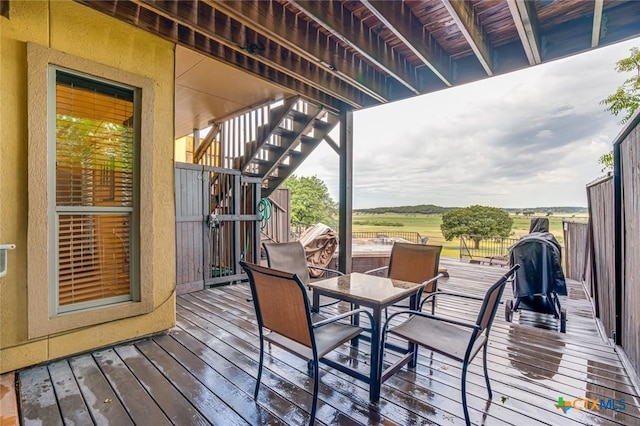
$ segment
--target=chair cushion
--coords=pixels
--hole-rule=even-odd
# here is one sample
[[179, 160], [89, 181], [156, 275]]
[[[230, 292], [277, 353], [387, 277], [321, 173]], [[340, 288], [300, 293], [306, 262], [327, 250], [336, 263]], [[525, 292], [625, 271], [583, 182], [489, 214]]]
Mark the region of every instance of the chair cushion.
[[[389, 332], [416, 343], [426, 348], [450, 357], [462, 362], [471, 339], [473, 330], [464, 328], [459, 326], [429, 318], [415, 316], [400, 325], [389, 330]], [[474, 342], [469, 361], [472, 360], [485, 342], [487, 337], [483, 334]]]
[[[321, 358], [329, 352], [360, 334], [363, 330], [363, 328], [343, 323], [332, 323], [315, 329], [315, 335], [318, 357]], [[274, 332], [270, 332], [264, 336], [265, 340], [271, 342], [288, 350], [305, 359], [309, 360], [313, 359], [311, 348], [294, 341], [284, 336]], [[322, 315], [313, 314], [311, 319], [315, 322], [325, 319]]]

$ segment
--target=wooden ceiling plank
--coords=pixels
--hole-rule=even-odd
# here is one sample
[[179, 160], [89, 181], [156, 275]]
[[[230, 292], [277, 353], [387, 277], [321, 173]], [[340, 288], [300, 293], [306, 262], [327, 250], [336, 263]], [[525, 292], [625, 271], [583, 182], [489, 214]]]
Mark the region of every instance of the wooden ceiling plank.
[[431, 46], [425, 43], [423, 36], [424, 29], [422, 24], [417, 20], [411, 11], [404, 3], [398, 4], [394, 2], [361, 0], [361, 3], [364, 5], [391, 31], [441, 80], [448, 86], [452, 86], [453, 76], [448, 64], [442, 60], [443, 53], [443, 49], [434, 41]]
[[[361, 90], [371, 97], [382, 103], [388, 102], [387, 87], [381, 83], [386, 77], [382, 75], [345, 49], [341, 49], [345, 55], [338, 55], [339, 47], [337, 43], [318, 31], [314, 38], [310, 32], [304, 32], [307, 26], [305, 21], [298, 15], [289, 10], [282, 4], [275, 2], [267, 2], [258, 0], [230, 1], [221, 1], [205, 0], [212, 7], [225, 13], [245, 25], [273, 40], [306, 59], [310, 62], [322, 65], [328, 72]], [[370, 76], [374, 74], [378, 74], [378, 79]]]
[[397, 55], [389, 54], [389, 49], [385, 42], [356, 17], [350, 14], [349, 19], [343, 19], [342, 15], [347, 10], [342, 8], [340, 2], [328, 1], [288, 0], [293, 5], [319, 25], [323, 27], [343, 43], [356, 51], [370, 62], [388, 74], [417, 95], [421, 94], [419, 82], [416, 77], [415, 67], [408, 66], [414, 72], [407, 72], [404, 68], [408, 65], [397, 58]]
[[531, 2], [520, 0], [507, 0], [508, 5], [519, 35], [522, 44], [530, 65], [540, 64], [541, 62], [539, 35], [537, 15], [535, 9], [535, 5]]
[[592, 34], [592, 38], [591, 47], [593, 48], [598, 47], [600, 40], [601, 29], [602, 19], [604, 0], [594, 0], [594, 13]]
[[485, 31], [480, 25], [473, 7], [468, 1], [460, 0], [443, 0], [443, 4], [457, 24], [460, 30], [482, 66], [485, 70], [488, 76], [493, 76], [492, 63], [492, 49]]
[[[264, 64], [275, 70], [299, 80], [344, 102], [357, 108], [363, 107], [363, 102], [354, 95], [355, 88], [350, 93], [345, 89], [344, 85], [316, 66], [309, 66], [301, 61], [297, 55], [283, 55], [279, 46], [271, 43], [258, 44], [253, 36], [247, 34], [246, 26], [239, 32], [237, 26], [232, 26], [231, 19], [220, 19], [216, 21], [215, 32], [209, 29], [198, 26], [197, 22], [192, 22], [193, 13], [185, 12], [184, 5], [181, 13], [176, 13], [170, 6], [176, 2], [170, 2], [150, 0], [129, 0], [141, 7], [150, 9], [162, 17], [170, 20], [194, 32], [202, 35], [234, 51]], [[190, 46], [189, 37], [179, 40], [185, 45]], [[191, 3], [197, 7], [198, 1], [190, 2], [184, 2], [184, 4]], [[361, 92], [357, 91], [356, 95]]]

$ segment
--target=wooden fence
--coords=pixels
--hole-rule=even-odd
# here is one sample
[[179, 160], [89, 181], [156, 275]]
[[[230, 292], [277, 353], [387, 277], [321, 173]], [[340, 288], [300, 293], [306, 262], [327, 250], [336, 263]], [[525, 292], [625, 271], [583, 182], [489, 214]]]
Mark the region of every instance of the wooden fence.
[[620, 240], [616, 242], [619, 259], [618, 288], [620, 292], [617, 302], [618, 313], [621, 317], [617, 324], [621, 329], [621, 336], [618, 340], [636, 371], [640, 373], [640, 230], [640, 112], [636, 112], [634, 119], [629, 124], [614, 145], [614, 158], [617, 159], [615, 173], [615, 183], [619, 185], [616, 195], [616, 206], [619, 210], [618, 218], [622, 220], [616, 226]]
[[607, 177], [587, 186], [587, 192], [589, 203], [590, 225], [590, 232], [593, 242], [590, 249], [592, 262], [590, 264], [587, 288], [591, 289], [593, 294], [596, 314], [600, 319], [609, 338], [614, 338], [616, 330], [615, 319], [616, 312], [615, 299], [616, 295], [615, 276], [615, 258], [614, 189], [612, 177]]
[[291, 238], [290, 213], [290, 199], [291, 197], [290, 190], [286, 188], [281, 188], [276, 190], [269, 195], [270, 207], [270, 218], [261, 224], [261, 231], [263, 240], [266, 240], [280, 243], [289, 242]]
[[[564, 243], [564, 263], [566, 277], [576, 281], [585, 282], [586, 270], [588, 255], [588, 242], [589, 227], [588, 223], [584, 222], [563, 221]], [[592, 293], [588, 290], [591, 297]]]
[[[639, 110], [614, 142], [614, 174], [587, 185], [590, 219], [588, 235], [583, 237], [590, 241], [585, 276], [586, 286], [592, 291], [596, 314], [600, 320], [606, 333], [617, 345], [621, 346], [624, 357], [637, 374], [640, 370], [640, 287], [640, 221], [640, 131], [640, 112]], [[573, 242], [572, 251], [579, 248]], [[567, 255], [573, 258], [573, 253]]]

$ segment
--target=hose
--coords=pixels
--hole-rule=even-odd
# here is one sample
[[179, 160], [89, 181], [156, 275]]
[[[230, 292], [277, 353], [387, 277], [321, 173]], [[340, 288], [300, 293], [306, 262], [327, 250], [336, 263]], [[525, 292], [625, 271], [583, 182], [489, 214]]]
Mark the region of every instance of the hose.
[[268, 198], [261, 198], [259, 204], [258, 209], [261, 219], [261, 229], [264, 229], [266, 226], [268, 221], [271, 219], [273, 211], [273, 206]]

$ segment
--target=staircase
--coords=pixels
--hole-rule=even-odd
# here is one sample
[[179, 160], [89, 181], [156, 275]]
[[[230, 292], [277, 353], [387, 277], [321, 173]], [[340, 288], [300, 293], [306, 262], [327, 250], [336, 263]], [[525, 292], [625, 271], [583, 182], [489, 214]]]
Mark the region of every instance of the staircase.
[[255, 140], [247, 142], [244, 149], [244, 153], [240, 158], [239, 168], [244, 175], [262, 178], [262, 197], [267, 197], [289, 176], [293, 173], [296, 169], [333, 129], [339, 123], [339, 117], [320, 106], [314, 105], [297, 97], [285, 99], [281, 104], [269, 108], [268, 115], [268, 120], [257, 128]]

